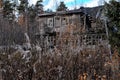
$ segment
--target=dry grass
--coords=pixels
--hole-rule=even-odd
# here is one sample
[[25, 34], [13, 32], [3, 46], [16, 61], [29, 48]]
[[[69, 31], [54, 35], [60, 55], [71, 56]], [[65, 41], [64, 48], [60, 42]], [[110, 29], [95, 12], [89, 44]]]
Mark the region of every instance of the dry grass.
[[[0, 64], [2, 76], [2, 79], [0, 80], [14, 80], [12, 79], [19, 80], [91, 80], [96, 77], [103, 77], [107, 78], [104, 80], [116, 80], [114, 79], [119, 77], [115, 75], [116, 73], [111, 69], [111, 65], [107, 64], [107, 62], [110, 62], [109, 55], [103, 53], [106, 50], [102, 49], [102, 53], [101, 52], [101, 50], [97, 51], [88, 51], [85, 49], [79, 52], [73, 53], [75, 52], [71, 52], [71, 50], [67, 48], [65, 50], [65, 48], [60, 51], [57, 48], [50, 51], [37, 51], [37, 50], [33, 48], [29, 53], [25, 53], [28, 55], [25, 59], [24, 56], [24, 55], [17, 51], [12, 53], [7, 52], [3, 54], [2, 52], [0, 55]], [[30, 53], [33, 56], [29, 56]], [[79, 79], [81, 78], [87, 78], [85, 79]], [[9, 55], [10, 54], [12, 55]]]

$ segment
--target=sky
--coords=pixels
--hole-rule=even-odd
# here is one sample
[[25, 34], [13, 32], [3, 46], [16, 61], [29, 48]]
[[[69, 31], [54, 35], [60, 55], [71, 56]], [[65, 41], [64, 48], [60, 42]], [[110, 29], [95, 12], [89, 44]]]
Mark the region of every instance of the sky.
[[[79, 6], [89, 7], [93, 7], [101, 5], [105, 2], [103, 1], [109, 2], [109, 0], [43, 0], [42, 5], [43, 3], [44, 7], [45, 10], [50, 9], [55, 10], [59, 4], [61, 2], [59, 1], [64, 1], [64, 2], [68, 8], [69, 9], [73, 9], [81, 7]], [[37, 0], [29, 0], [30, 4], [35, 4]]]

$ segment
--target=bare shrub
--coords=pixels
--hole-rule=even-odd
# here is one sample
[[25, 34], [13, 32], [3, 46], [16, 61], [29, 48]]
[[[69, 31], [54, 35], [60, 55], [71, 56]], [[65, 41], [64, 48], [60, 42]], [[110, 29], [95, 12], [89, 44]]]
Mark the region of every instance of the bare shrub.
[[[0, 64], [2, 75], [2, 80], [14, 80], [12, 79], [19, 80], [17, 79], [22, 80], [79, 80], [82, 75], [83, 79], [86, 75], [86, 79], [90, 80], [96, 78], [101, 77], [105, 77], [106, 79], [107, 80], [113, 80], [116, 78], [112, 76], [113, 72], [111, 69], [111, 65], [106, 64], [109, 62], [110, 62], [109, 56], [103, 53], [105, 51], [102, 47], [103, 52], [100, 51], [102, 50], [96, 51], [88, 51], [85, 49], [77, 53], [73, 53], [68, 50], [67, 48], [62, 49], [62, 50], [59, 54], [58, 51], [60, 49], [53, 49], [52, 52], [48, 51], [49, 52], [39, 51], [38, 51], [34, 48], [29, 52], [33, 55], [28, 59], [30, 60], [27, 60], [29, 56], [28, 55], [25, 59], [24, 56], [27, 53], [21, 54], [21, 53], [16, 51], [16, 52], [9, 53], [9, 52], [4, 53], [0, 53]], [[107, 57], [107, 61], [106, 59]]]

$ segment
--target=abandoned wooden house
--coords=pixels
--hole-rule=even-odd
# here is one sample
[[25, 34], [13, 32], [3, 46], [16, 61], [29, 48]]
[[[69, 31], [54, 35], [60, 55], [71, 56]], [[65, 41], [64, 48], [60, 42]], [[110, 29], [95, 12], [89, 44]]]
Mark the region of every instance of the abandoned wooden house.
[[[67, 41], [65, 40], [69, 39], [68, 37], [64, 37], [68, 35], [66, 34], [70, 34], [69, 37], [72, 34], [74, 37], [70, 38], [72, 40], [69, 41], [74, 41], [79, 42], [80, 47], [81, 46], [86, 45], [86, 46], [91, 45], [89, 46], [93, 45], [97, 45], [102, 44], [103, 41], [107, 41], [106, 30], [104, 23], [104, 21], [96, 19], [93, 19], [90, 15], [83, 12], [83, 10], [79, 9], [75, 10], [63, 11], [55, 12], [40, 14], [39, 17], [38, 21], [39, 23], [39, 33], [40, 35], [44, 35], [49, 36], [49, 41], [53, 41], [56, 42], [54, 41], [61, 38], [62, 40], [63, 38], [62, 42]], [[76, 40], [75, 36], [78, 36], [79, 35], [79, 37], [77, 37], [77, 39]], [[78, 40], [80, 41], [75, 41]], [[52, 35], [53, 34], [55, 35]]]

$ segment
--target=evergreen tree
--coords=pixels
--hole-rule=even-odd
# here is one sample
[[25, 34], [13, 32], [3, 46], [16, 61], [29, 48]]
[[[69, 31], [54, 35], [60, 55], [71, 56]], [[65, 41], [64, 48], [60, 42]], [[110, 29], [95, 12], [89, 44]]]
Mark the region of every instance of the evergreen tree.
[[24, 24], [21, 26], [24, 26], [24, 31], [27, 32], [29, 27], [28, 22], [28, 0], [19, 0], [20, 2], [19, 6], [18, 7], [18, 11], [20, 16], [22, 16], [21, 21], [25, 21], [21, 24]]
[[19, 13], [25, 13], [26, 10], [27, 12], [28, 4], [28, 0], [20, 0], [20, 6], [19, 4], [18, 9]]
[[36, 11], [37, 13], [35, 14], [40, 14], [44, 12], [43, 7], [43, 3], [42, 5], [43, 0], [38, 0], [35, 6], [36, 7]]
[[35, 18], [37, 14], [36, 15], [36, 10], [34, 5], [31, 5], [28, 9], [28, 13], [30, 20], [30, 22], [35, 20]]
[[54, 12], [50, 9], [48, 9], [44, 12], [49, 13]]
[[57, 8], [56, 10], [59, 11], [66, 11], [67, 9], [67, 8], [64, 2], [60, 2], [60, 4]]
[[110, 2], [109, 3], [105, 3], [105, 13], [108, 19], [108, 23], [109, 35], [110, 44], [114, 47], [117, 47], [119, 52], [120, 52], [120, 2], [118, 2], [115, 0], [110, 0]]
[[30, 21], [34, 21], [37, 15], [44, 12], [43, 7], [42, 1], [43, 2], [42, 0], [38, 0], [35, 5], [32, 5], [28, 7], [28, 13], [30, 20]]
[[9, 0], [7, 0], [3, 2], [3, 17], [11, 21], [15, 19], [15, 13], [14, 13], [16, 5], [12, 2]]

